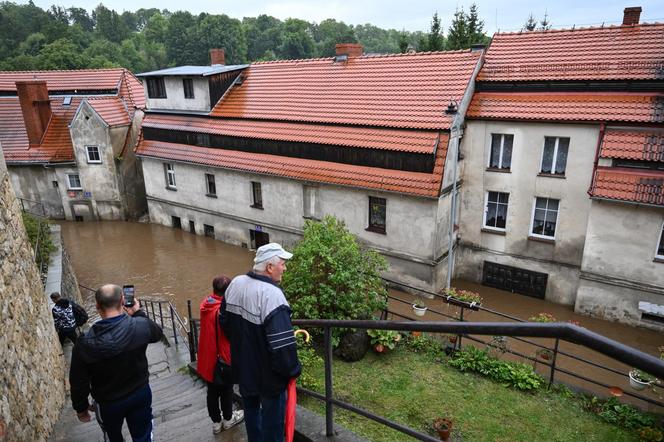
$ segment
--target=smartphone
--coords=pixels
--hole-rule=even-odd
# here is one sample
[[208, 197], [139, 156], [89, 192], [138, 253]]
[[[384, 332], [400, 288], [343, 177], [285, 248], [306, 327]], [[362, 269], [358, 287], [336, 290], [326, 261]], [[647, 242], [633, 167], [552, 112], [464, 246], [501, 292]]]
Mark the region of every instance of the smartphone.
[[134, 298], [135, 289], [134, 285], [124, 285], [123, 288], [124, 302], [124, 306], [126, 307], [130, 307], [134, 306], [135, 302], [135, 296]]

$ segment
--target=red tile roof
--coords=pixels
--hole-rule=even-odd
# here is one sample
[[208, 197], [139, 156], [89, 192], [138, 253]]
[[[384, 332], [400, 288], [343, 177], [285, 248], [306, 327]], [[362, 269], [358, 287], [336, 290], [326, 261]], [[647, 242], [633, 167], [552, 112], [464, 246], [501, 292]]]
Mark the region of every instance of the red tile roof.
[[495, 34], [485, 57], [485, 63], [478, 76], [478, 81], [531, 81], [554, 80], [648, 80], [661, 79], [664, 72], [664, 24], [657, 23], [628, 26], [616, 26], [567, 30], [557, 30]]
[[583, 122], [604, 121], [609, 122], [613, 121], [651, 123], [664, 123], [664, 94], [594, 93], [575, 93], [571, 92], [551, 93], [513, 93], [481, 92], [474, 95], [467, 113], [467, 118], [486, 119], [529, 120], [550, 121], [576, 121]]
[[122, 79], [126, 70], [122, 68], [114, 68], [110, 69], [95, 69], [73, 70], [49, 71], [0, 71], [0, 91], [16, 91], [15, 81], [37, 79], [46, 81], [49, 92], [78, 90], [76, 91], [118, 89]]
[[125, 126], [130, 124], [130, 118], [127, 107], [123, 101], [117, 96], [108, 97], [90, 98], [87, 101], [99, 116], [110, 126]]
[[591, 190], [591, 195], [596, 198], [604, 198], [622, 201], [664, 206], [664, 171], [645, 171], [632, 169], [599, 167], [596, 172], [595, 178]]
[[134, 110], [133, 108], [144, 109], [146, 100], [144, 89], [142, 84], [135, 75], [127, 70], [124, 70], [123, 77], [118, 94], [127, 104], [127, 107], [131, 118], [133, 118]]
[[448, 139], [448, 134], [441, 133], [433, 173], [406, 172], [395, 170], [342, 164], [338, 163], [220, 149], [216, 149], [180, 144], [141, 139], [136, 150], [138, 155], [167, 160], [179, 161], [203, 165], [285, 177], [302, 180], [396, 192], [428, 197], [437, 197], [440, 191]]
[[421, 153], [433, 154], [438, 132], [434, 131], [422, 131], [330, 125], [234, 119], [201, 118], [177, 115], [147, 114], [143, 120], [142, 127], [188, 131], [236, 137], [322, 144]]
[[657, 161], [664, 162], [664, 130], [651, 128], [646, 128], [642, 129], [606, 129], [602, 142], [600, 156], [606, 158], [614, 158], [634, 160]]
[[396, 128], [449, 129], [452, 118], [444, 112], [451, 98], [460, 102], [480, 57], [480, 52], [456, 51], [376, 56], [351, 57], [347, 62], [335, 63], [333, 58], [256, 63], [247, 69], [243, 83], [232, 87], [226, 96], [218, 102], [211, 112], [212, 116], [239, 118], [389, 127]]

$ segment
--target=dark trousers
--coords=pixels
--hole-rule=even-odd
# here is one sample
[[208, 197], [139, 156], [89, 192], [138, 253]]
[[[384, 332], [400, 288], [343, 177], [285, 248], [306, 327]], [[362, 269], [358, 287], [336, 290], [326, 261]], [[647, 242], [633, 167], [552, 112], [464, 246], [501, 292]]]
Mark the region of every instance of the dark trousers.
[[208, 382], [207, 385], [207, 407], [209, 415], [212, 421], [216, 423], [221, 422], [222, 418], [222, 412], [224, 420], [229, 420], [232, 418], [233, 390], [233, 385], [230, 384], [222, 386], [218, 386]]
[[245, 424], [249, 442], [284, 442], [284, 427], [286, 396], [285, 390], [280, 394], [274, 397], [254, 396], [243, 396], [243, 401], [245, 416]]
[[98, 403], [99, 411], [97, 417], [102, 427], [106, 432], [109, 438], [110, 442], [121, 442], [124, 440], [122, 434], [122, 426], [125, 419], [126, 419], [129, 431], [134, 442], [147, 442], [152, 440], [152, 393], [148, 383], [126, 397], [116, 401], [103, 403]]
[[68, 330], [64, 330], [58, 331], [58, 335], [61, 346], [62, 344], [63, 346], [65, 339], [69, 338], [73, 345], [74, 344], [75, 344], [78, 337], [78, 335], [76, 329], [72, 329]]

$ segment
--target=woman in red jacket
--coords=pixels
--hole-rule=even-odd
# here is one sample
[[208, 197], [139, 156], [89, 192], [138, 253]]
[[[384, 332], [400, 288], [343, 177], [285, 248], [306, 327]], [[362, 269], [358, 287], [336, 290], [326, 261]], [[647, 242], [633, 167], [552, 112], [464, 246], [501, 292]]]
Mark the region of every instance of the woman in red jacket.
[[233, 411], [233, 385], [230, 380], [222, 385], [214, 385], [214, 373], [217, 357], [220, 356], [227, 364], [231, 363], [230, 347], [229, 342], [219, 324], [219, 313], [223, 302], [225, 291], [231, 281], [227, 276], [221, 275], [213, 279], [212, 285], [213, 293], [203, 299], [200, 305], [200, 331], [197, 369], [199, 374], [207, 383], [207, 406], [209, 415], [213, 423], [213, 433], [217, 434], [243, 421], [244, 417], [244, 410]]

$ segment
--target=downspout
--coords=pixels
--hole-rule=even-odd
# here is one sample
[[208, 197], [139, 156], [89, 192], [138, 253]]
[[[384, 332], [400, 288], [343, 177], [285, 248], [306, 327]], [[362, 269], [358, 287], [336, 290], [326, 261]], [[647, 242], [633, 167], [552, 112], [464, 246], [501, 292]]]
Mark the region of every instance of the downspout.
[[597, 171], [601, 145], [603, 141], [603, 138], [605, 133], [606, 123], [602, 122], [600, 126], [600, 130], [597, 143], [595, 156], [593, 164], [592, 178], [591, 181], [590, 186], [587, 192], [589, 196], [592, 196], [591, 192], [593, 188], [596, 177], [596, 173]]

